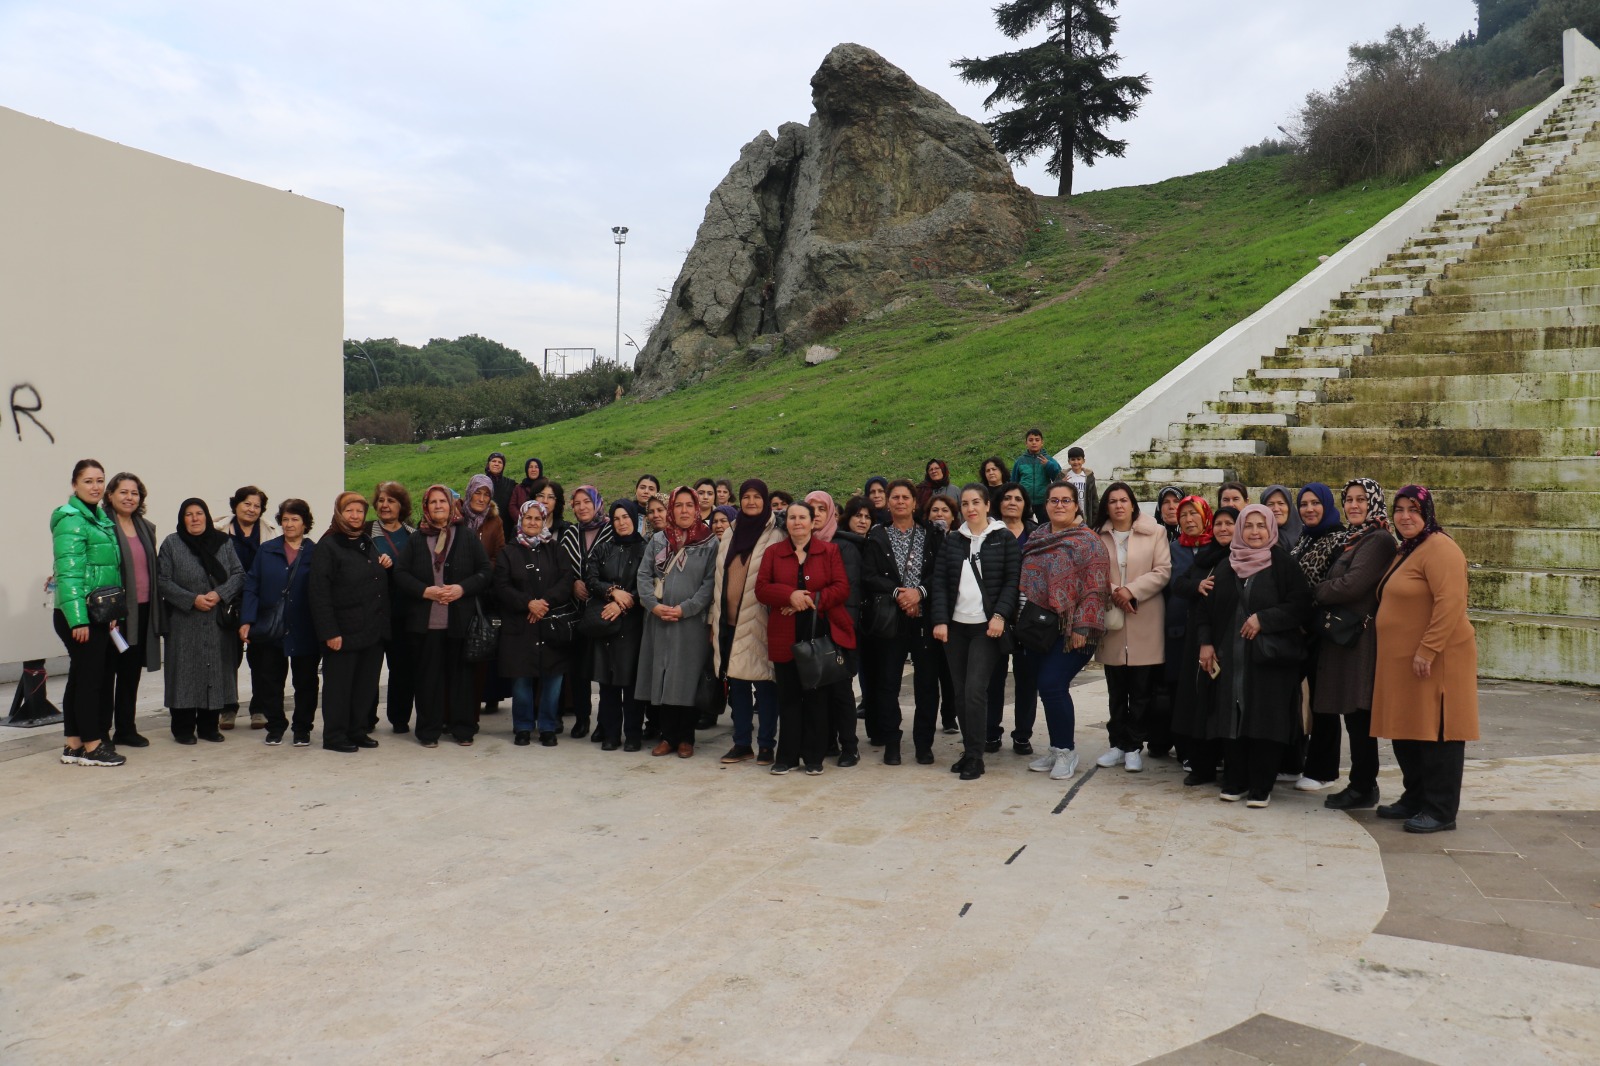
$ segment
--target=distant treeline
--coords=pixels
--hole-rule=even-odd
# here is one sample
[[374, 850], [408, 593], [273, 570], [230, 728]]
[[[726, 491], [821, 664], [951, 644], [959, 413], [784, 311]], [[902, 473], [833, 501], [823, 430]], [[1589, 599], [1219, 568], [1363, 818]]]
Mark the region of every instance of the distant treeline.
[[345, 342], [345, 440], [388, 444], [433, 440], [468, 434], [509, 432], [558, 421], [604, 407], [632, 386], [633, 369], [604, 363], [567, 376], [547, 379], [515, 350], [474, 334], [451, 341], [436, 339], [419, 348], [390, 339]]

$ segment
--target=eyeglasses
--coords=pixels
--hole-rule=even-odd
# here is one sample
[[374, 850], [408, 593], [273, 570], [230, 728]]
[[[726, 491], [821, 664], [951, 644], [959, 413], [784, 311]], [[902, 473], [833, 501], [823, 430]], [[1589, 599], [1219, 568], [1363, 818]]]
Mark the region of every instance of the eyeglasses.
[[1075, 504], [1074, 500], [1064, 497], [1058, 497], [1047, 500], [1047, 506], [1064, 506], [1070, 504]]

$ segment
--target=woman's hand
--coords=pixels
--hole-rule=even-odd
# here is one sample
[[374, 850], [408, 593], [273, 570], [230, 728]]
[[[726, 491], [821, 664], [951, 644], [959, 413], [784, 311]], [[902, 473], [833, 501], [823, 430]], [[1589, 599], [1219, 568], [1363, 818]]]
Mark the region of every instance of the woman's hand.
[[614, 601], [602, 607], [601, 616], [604, 621], [613, 621], [620, 617], [624, 612], [624, 608]]
[[443, 598], [439, 601], [447, 605], [462, 599], [464, 595], [464, 591], [461, 585], [457, 584], [451, 584], [441, 588]]
[[1257, 613], [1249, 616], [1241, 627], [1240, 632], [1241, 636], [1248, 640], [1252, 640], [1262, 631]]
[[590, 598], [590, 594], [585, 583], [581, 580], [575, 580], [573, 584], [573, 593], [576, 599], [580, 601], [586, 601]]
[[613, 586], [611, 590], [611, 595], [613, 603], [617, 605], [621, 610], [625, 611], [634, 607], [636, 602], [634, 596], [625, 590], [617, 586]]
[[212, 601], [209, 594], [195, 596], [193, 603], [196, 610], [203, 612], [209, 612], [212, 608]]
[[1428, 679], [1431, 675], [1431, 661], [1419, 656], [1413, 656], [1412, 671], [1415, 677], [1419, 679]]
[[1118, 586], [1111, 589], [1111, 595], [1116, 606], [1129, 613], [1136, 613], [1133, 604], [1134, 597], [1129, 589], [1124, 586]]
[[651, 611], [657, 618], [665, 622], [679, 622], [683, 616], [681, 608], [659, 604]]
[[932, 632], [933, 639], [943, 643], [947, 643], [949, 631], [947, 625], [940, 624], [933, 627]]
[[82, 644], [89, 640], [90, 630], [89, 626], [78, 626], [71, 629], [71, 635], [74, 642]]
[[243, 642], [248, 643], [249, 638], [250, 624], [242, 624], [239, 628], [239, 639]]
[[1209, 575], [1199, 583], [1198, 588], [1200, 595], [1205, 596], [1209, 596], [1215, 585], [1215, 579], [1214, 575]]
[[986, 635], [992, 639], [997, 639], [1003, 636], [1005, 632], [1005, 620], [997, 615], [990, 618], [988, 625]]
[[328, 639], [325, 643], [328, 649], [331, 651], [337, 652], [342, 650], [342, 636], [338, 636]]
[[920, 591], [914, 588], [901, 588], [896, 591], [895, 597], [899, 606], [908, 616], [917, 617], [920, 613], [920, 606], [922, 597]]
[[429, 586], [421, 593], [424, 599], [431, 602], [446, 602], [441, 599], [443, 586]]
[[791, 593], [789, 603], [793, 612], [798, 613], [815, 608], [815, 603], [808, 591], [798, 589]]
[[539, 599], [534, 599], [527, 602], [527, 622], [535, 623], [541, 620], [549, 613], [550, 605], [547, 600]]
[[1068, 642], [1068, 648], [1071, 650], [1080, 650], [1086, 646], [1088, 639], [1086, 635], [1081, 633], [1074, 632], [1069, 635]]
[[385, 569], [390, 569], [393, 565], [393, 559], [387, 554], [383, 554], [378, 557], [378, 564]]
[[1217, 666], [1217, 659], [1214, 645], [1201, 645], [1199, 652], [1199, 664], [1209, 675], [1215, 673]]

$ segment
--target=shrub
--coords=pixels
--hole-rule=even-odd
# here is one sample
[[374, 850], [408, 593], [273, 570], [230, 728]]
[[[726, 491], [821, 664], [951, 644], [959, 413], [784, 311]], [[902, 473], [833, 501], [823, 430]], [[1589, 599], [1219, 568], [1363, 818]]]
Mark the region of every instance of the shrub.
[[1267, 137], [1257, 144], [1246, 146], [1227, 160], [1228, 166], [1268, 157], [1292, 154], [1297, 150], [1297, 145], [1289, 139], [1281, 140]]

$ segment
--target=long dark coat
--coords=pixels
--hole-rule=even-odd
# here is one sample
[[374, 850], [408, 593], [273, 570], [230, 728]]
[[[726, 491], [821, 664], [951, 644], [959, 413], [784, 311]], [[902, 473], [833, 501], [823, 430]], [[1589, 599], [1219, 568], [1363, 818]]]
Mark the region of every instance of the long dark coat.
[[[477, 534], [460, 523], [453, 528], [453, 537], [445, 558], [443, 585], [460, 584], [463, 593], [462, 597], [448, 605], [447, 633], [451, 638], [465, 639], [469, 622], [477, 611], [477, 597], [490, 591], [492, 565]], [[403, 601], [396, 607], [406, 613], [406, 631], [415, 634], [426, 634], [433, 602], [423, 598], [424, 590], [435, 584], [431, 550], [427, 539], [420, 530], [412, 535], [393, 571], [393, 582]]]
[[1291, 743], [1301, 735], [1300, 690], [1302, 662], [1262, 664], [1253, 653], [1253, 642], [1244, 639], [1238, 632], [1251, 613], [1257, 615], [1263, 633], [1299, 633], [1301, 641], [1312, 610], [1311, 591], [1301, 568], [1281, 546], [1273, 547], [1270, 566], [1241, 582], [1227, 559], [1217, 566], [1215, 588], [1199, 605], [1201, 621], [1199, 640], [1214, 647], [1222, 670], [1214, 687], [1207, 737], [1224, 739], [1245, 738]]
[[628, 687], [635, 684], [644, 629], [644, 609], [638, 593], [638, 575], [647, 542], [642, 538], [629, 544], [610, 539], [590, 552], [583, 577], [593, 600], [604, 602], [614, 587], [633, 595], [635, 606], [624, 613], [622, 633], [608, 641], [588, 641], [591, 675], [598, 684]]
[[239, 640], [236, 628], [224, 630], [217, 621], [221, 604], [209, 611], [199, 611], [194, 604], [195, 597], [216, 589], [223, 604], [240, 598], [246, 577], [230, 541], [218, 545], [215, 555], [225, 568], [227, 580], [216, 586], [202, 564], [176, 532], [164, 539], [158, 555], [158, 591], [167, 604], [165, 654], [165, 705], [170, 709], [196, 709], [217, 710], [238, 702], [236, 657]]
[[241, 610], [241, 623], [254, 626], [260, 614], [288, 595], [286, 624], [281, 649], [286, 656], [295, 657], [318, 654], [323, 648], [317, 638], [312, 620], [308, 588], [316, 545], [310, 538], [303, 539], [294, 569], [293, 585], [289, 585], [289, 565], [283, 537], [279, 536], [261, 545], [246, 579]]
[[[1206, 735], [1209, 712], [1214, 696], [1212, 678], [1198, 666], [1199, 638], [1203, 597], [1198, 586], [1227, 557], [1227, 548], [1213, 543], [1202, 547], [1192, 553], [1192, 563], [1181, 573], [1176, 570], [1170, 589], [1172, 596], [1169, 602], [1174, 607], [1181, 603], [1184, 631], [1181, 647], [1176, 653], [1176, 661], [1169, 655], [1167, 670], [1178, 670], [1172, 677], [1172, 731], [1185, 736], [1200, 738]], [[1167, 617], [1172, 618], [1175, 612], [1170, 608]]]
[[688, 548], [681, 568], [672, 566], [663, 577], [663, 593], [658, 599], [653, 588], [656, 576], [655, 555], [666, 551], [666, 533], [656, 533], [649, 539], [641, 559], [637, 578], [640, 600], [647, 612], [660, 605], [681, 607], [684, 616], [680, 621], [667, 623], [651, 615], [646, 617], [636, 687], [637, 699], [658, 706], [693, 707], [701, 676], [706, 673], [711, 654], [708, 613], [713, 594], [718, 539], [713, 537]]
[[342, 640], [342, 652], [356, 651], [379, 643], [390, 634], [390, 576], [377, 561], [380, 553], [367, 533], [353, 539], [336, 532], [324, 534], [311, 561], [308, 590], [313, 627], [318, 641], [324, 643], [336, 637]]
[[503, 618], [498, 653], [499, 672], [503, 678], [550, 677], [566, 673], [572, 665], [572, 648], [569, 642], [553, 643], [548, 640], [550, 625], [544, 620], [531, 624], [527, 620], [527, 603], [538, 598], [548, 601], [553, 612], [572, 604], [574, 575], [565, 554], [554, 540], [546, 541], [530, 549], [514, 539], [503, 548], [493, 570], [494, 598]]
[[[1356, 645], [1346, 648], [1325, 639], [1320, 641], [1312, 708], [1314, 713], [1346, 714], [1371, 708], [1377, 653], [1376, 626], [1369, 624]], [[1377, 588], [1397, 553], [1399, 544], [1387, 532], [1374, 530], [1361, 537], [1353, 547], [1334, 558], [1325, 578], [1313, 590], [1317, 608], [1338, 606], [1352, 609], [1370, 618], [1377, 613]]]

